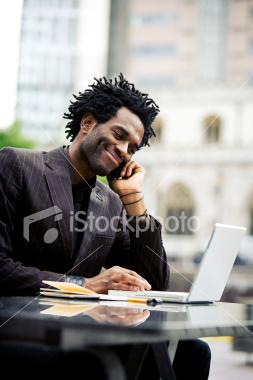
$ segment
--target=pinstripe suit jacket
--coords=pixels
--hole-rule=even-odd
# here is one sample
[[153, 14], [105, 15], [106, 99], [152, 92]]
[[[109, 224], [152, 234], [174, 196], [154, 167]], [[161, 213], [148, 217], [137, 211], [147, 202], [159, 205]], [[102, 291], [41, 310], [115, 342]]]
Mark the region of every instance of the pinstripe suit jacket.
[[[154, 289], [164, 290], [168, 288], [169, 280], [169, 270], [161, 239], [161, 228], [157, 221], [155, 231], [140, 232], [139, 239], [134, 232], [122, 228], [122, 221], [124, 217], [122, 205], [118, 197], [109, 187], [98, 181], [91, 193], [87, 215], [94, 214], [89, 226], [84, 233], [82, 243], [76, 258], [72, 262], [72, 233], [71, 228], [73, 216], [73, 209], [72, 186], [67, 161], [62, 148], [46, 152], [7, 147], [0, 150], [0, 295], [35, 294], [43, 284], [41, 280], [62, 280], [65, 273], [88, 277], [92, 277], [100, 273], [102, 267], [108, 268], [117, 265], [134, 270], [148, 280]], [[52, 206], [56, 212], [47, 216], [40, 211], [52, 209]], [[109, 221], [115, 218], [114, 229], [105, 219]]]

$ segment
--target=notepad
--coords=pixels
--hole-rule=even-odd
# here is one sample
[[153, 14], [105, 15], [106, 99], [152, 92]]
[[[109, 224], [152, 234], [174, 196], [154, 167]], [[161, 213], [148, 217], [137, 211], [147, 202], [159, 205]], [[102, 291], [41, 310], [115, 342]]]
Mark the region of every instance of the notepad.
[[50, 286], [50, 288], [41, 288], [40, 290], [40, 294], [43, 295], [56, 297], [78, 298], [84, 298], [99, 299], [99, 295], [96, 293], [86, 288], [80, 286], [76, 284], [66, 282], [48, 281], [45, 280], [42, 282]]
[[43, 282], [53, 288], [40, 288], [40, 295], [52, 297], [71, 298], [79, 299], [102, 300], [112, 300], [127, 301], [128, 297], [124, 295], [117, 295], [99, 294], [95, 292], [76, 284], [72, 283], [65, 282], [49, 281], [44, 280]]
[[44, 280], [43, 282], [53, 288], [40, 288], [40, 295], [52, 297], [66, 298], [81, 299], [98, 300], [125, 301], [129, 301], [129, 297], [125, 295], [99, 294], [89, 289], [85, 288], [73, 283], [62, 282], [52, 281], [48, 281]]
[[132, 299], [125, 295], [99, 294], [89, 289], [85, 288], [73, 283], [52, 281], [48, 281], [44, 280], [44, 283], [50, 286], [50, 288], [40, 288], [40, 295], [50, 297], [67, 298], [82, 299], [97, 300], [116, 301], [137, 302], [149, 304], [155, 303], [156, 304], [162, 302], [160, 299], [148, 299], [143, 297], [139, 297]]

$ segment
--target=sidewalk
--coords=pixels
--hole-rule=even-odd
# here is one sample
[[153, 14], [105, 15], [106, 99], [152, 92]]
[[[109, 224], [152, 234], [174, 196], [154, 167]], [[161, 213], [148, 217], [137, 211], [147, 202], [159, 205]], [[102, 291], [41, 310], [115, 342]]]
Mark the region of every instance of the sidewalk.
[[203, 339], [209, 344], [212, 354], [211, 368], [209, 378], [209, 380], [253, 380], [253, 354], [250, 358], [252, 363], [251, 365], [246, 365], [246, 361], [249, 357], [246, 353], [232, 350], [232, 345], [231, 338], [225, 337], [219, 338], [209, 338]]

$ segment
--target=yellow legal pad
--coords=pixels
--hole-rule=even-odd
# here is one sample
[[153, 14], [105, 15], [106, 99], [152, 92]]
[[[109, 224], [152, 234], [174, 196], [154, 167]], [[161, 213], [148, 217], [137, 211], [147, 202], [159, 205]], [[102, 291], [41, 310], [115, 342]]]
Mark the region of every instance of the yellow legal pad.
[[[82, 294], [92, 294], [96, 295], [97, 293], [94, 292], [89, 289], [82, 287], [79, 285], [72, 283], [66, 282], [48, 281], [44, 280], [43, 282], [49, 285], [69, 294], [69, 293]], [[46, 289], [46, 290], [55, 291], [57, 290], [53, 289], [49, 288], [51, 289]]]
[[146, 304], [151, 303], [162, 303], [162, 300], [158, 299], [149, 299], [140, 297], [136, 298], [130, 298], [125, 295], [101, 294], [94, 292], [89, 289], [85, 288], [73, 283], [52, 281], [48, 281], [44, 280], [44, 283], [50, 286], [50, 288], [40, 288], [40, 295], [52, 297], [77, 298], [89, 299], [100, 300], [104, 300], [111, 301], [109, 300], [121, 301], [125, 301], [133, 303], [142, 303]]
[[44, 283], [50, 286], [50, 288], [40, 288], [40, 295], [52, 297], [63, 298], [85, 299], [102, 300], [109, 300], [126, 301], [129, 299], [125, 296], [119, 296], [103, 294], [99, 294], [89, 289], [85, 288], [73, 283], [63, 282], [51, 281], [47, 281], [43, 280]]

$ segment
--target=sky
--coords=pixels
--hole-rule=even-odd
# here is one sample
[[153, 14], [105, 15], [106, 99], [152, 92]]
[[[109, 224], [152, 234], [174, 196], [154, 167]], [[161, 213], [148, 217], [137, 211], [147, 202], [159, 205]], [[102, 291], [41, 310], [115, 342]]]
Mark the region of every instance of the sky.
[[18, 70], [19, 42], [19, 37], [21, 22], [23, 0], [9, 0], [0, 2], [0, 128], [7, 128], [14, 120], [15, 116], [14, 112], [15, 108], [16, 98], [17, 74]]

